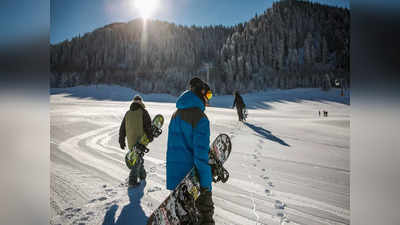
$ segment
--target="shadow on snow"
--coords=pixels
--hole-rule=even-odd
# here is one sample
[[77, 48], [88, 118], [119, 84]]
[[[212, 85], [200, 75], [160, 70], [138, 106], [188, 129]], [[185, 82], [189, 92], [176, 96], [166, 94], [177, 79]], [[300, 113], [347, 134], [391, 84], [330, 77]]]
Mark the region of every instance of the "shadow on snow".
[[166, 94], [159, 94], [155, 93], [151, 94], [143, 94], [133, 90], [129, 88], [113, 85], [90, 85], [88, 86], [78, 86], [67, 88], [50, 88], [50, 95], [54, 95], [63, 94], [67, 97], [73, 98], [84, 99], [88, 99], [100, 101], [131, 101], [136, 94], [141, 94], [145, 102], [155, 102], [176, 103], [176, 97]]
[[285, 146], [290, 147], [290, 145], [286, 143], [286, 142], [279, 138], [275, 136], [269, 131], [261, 127], [251, 124], [247, 122], [245, 122], [243, 123], [254, 131], [259, 135], [264, 138], [274, 142], [276, 142], [280, 144]]
[[146, 225], [148, 218], [144, 212], [141, 206], [140, 201], [144, 194], [144, 187], [146, 186], [146, 182], [141, 182], [140, 186], [135, 188], [128, 188], [129, 203], [124, 206], [118, 218], [114, 218], [119, 205], [114, 204], [110, 208], [106, 213], [104, 218], [103, 225], [126, 225], [130, 224], [141, 225]]
[[[340, 96], [340, 90], [336, 89], [326, 92], [316, 88], [300, 88], [302, 89], [280, 90], [275, 90], [256, 93], [250, 93], [242, 95], [248, 109], [272, 109], [271, 103], [282, 103], [295, 102], [300, 103], [303, 101], [309, 101], [322, 102], [327, 101], [340, 103], [348, 105], [350, 104], [349, 92], [343, 97]], [[50, 95], [64, 94], [68, 97], [83, 99], [118, 101], [132, 101], [133, 96], [140, 93], [129, 88], [112, 85], [92, 85], [88, 86], [79, 86], [68, 88], [50, 88]], [[141, 94], [145, 102], [154, 102], [175, 103], [178, 97], [167, 94]], [[221, 108], [231, 108], [233, 103], [234, 97], [231, 95], [223, 95], [221, 96], [217, 96], [211, 99], [209, 106]]]

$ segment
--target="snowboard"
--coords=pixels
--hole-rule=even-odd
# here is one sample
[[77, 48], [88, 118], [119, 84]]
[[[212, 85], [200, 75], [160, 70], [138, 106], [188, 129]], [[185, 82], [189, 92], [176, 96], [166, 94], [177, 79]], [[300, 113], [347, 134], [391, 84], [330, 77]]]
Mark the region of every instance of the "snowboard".
[[[147, 225], [172, 225], [197, 224], [200, 216], [199, 211], [195, 205], [196, 198], [197, 200], [200, 195], [200, 183], [198, 174], [196, 169], [192, 168], [184, 178], [177, 186], [175, 189], [161, 204], [151, 215], [148, 220]], [[229, 157], [232, 145], [229, 136], [226, 134], [220, 134], [215, 139], [210, 147], [209, 156], [209, 161], [212, 171], [213, 181], [218, 182], [220, 181], [224, 183], [229, 179], [229, 173], [223, 166]]]
[[[145, 133], [141, 138], [139, 142], [132, 148], [134, 149], [129, 149], [125, 157], [125, 161], [128, 168], [130, 169], [134, 166], [138, 159], [142, 158], [144, 157], [139, 157], [137, 156], [142, 156], [150, 150], [146, 147], [150, 142], [150, 141]], [[155, 138], [162, 134], [162, 129], [161, 129], [164, 123], [164, 117], [160, 114], [158, 114], [153, 118], [151, 127], [153, 136]]]
[[242, 110], [243, 119], [245, 122], [248, 116], [248, 112], [246, 108], [244, 107]]

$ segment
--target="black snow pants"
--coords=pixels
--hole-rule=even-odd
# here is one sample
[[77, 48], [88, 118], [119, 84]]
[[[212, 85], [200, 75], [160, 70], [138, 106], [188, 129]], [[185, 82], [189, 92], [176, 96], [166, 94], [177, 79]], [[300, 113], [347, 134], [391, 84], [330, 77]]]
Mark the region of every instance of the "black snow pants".
[[239, 121], [243, 121], [244, 116], [243, 115], [243, 108], [242, 107], [238, 107], [237, 105], [236, 109], [237, 107], [237, 112]]
[[142, 154], [138, 156], [138, 160], [137, 161], [130, 171], [129, 178], [129, 182], [128, 180], [129, 185], [135, 185], [139, 183], [138, 178], [141, 180], [145, 180], [146, 178], [146, 172], [144, 166], [144, 161], [143, 156]]

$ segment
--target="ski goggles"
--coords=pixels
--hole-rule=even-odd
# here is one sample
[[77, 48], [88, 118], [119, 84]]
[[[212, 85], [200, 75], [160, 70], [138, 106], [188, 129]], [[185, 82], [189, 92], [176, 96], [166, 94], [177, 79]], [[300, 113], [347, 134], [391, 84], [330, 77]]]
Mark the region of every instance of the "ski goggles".
[[211, 90], [210, 91], [209, 89], [205, 95], [208, 100], [210, 100], [212, 97], [213, 96]]

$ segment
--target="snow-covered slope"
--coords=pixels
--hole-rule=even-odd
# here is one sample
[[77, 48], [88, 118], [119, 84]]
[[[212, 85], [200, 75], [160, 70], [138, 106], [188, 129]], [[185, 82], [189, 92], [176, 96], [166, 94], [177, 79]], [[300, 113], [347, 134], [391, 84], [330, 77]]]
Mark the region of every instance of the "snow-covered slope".
[[[244, 95], [244, 99], [249, 107], [249, 117], [246, 123], [238, 122], [236, 112], [230, 108], [233, 100], [232, 96], [216, 96], [206, 112], [211, 122], [211, 139], [223, 132], [231, 135], [233, 147], [232, 154], [226, 166], [231, 175], [227, 184], [214, 184], [213, 195], [216, 208], [214, 216], [217, 224], [305, 224], [309, 225], [332, 224], [350, 224], [349, 197], [350, 192], [349, 179], [350, 172], [349, 149], [350, 142], [349, 121], [350, 110], [348, 98], [341, 97], [339, 91], [322, 92], [315, 89], [296, 89], [283, 91], [277, 90]], [[123, 116], [128, 108], [133, 95], [132, 90], [114, 86], [94, 86], [51, 90], [51, 224], [144, 224], [149, 215], [169, 193], [165, 188], [165, 164], [168, 124], [175, 107], [173, 96], [156, 94], [143, 96], [151, 116], [160, 113], [166, 117], [166, 123], [162, 135], [149, 145], [151, 150], [145, 157], [145, 165], [148, 175], [147, 182], [138, 188], [128, 191], [125, 182], [129, 172], [124, 163], [123, 159], [125, 152], [120, 149], [118, 143], [118, 129]], [[328, 118], [318, 117], [318, 110], [326, 110], [330, 113]]]

